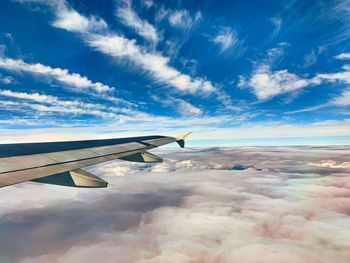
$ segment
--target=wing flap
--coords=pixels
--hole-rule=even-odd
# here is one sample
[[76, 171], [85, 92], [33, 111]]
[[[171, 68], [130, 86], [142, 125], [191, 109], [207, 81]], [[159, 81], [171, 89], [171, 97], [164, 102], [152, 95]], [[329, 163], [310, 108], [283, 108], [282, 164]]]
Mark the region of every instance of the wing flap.
[[57, 185], [74, 187], [85, 188], [102, 188], [107, 187], [108, 183], [102, 179], [86, 171], [81, 169], [77, 169], [69, 172], [65, 172], [44, 177], [32, 180], [30, 181], [41, 183]]
[[140, 152], [130, 155], [120, 158], [119, 159], [128, 161], [146, 163], [151, 163], [162, 162], [163, 160], [161, 157], [157, 156], [146, 151], [144, 152]]

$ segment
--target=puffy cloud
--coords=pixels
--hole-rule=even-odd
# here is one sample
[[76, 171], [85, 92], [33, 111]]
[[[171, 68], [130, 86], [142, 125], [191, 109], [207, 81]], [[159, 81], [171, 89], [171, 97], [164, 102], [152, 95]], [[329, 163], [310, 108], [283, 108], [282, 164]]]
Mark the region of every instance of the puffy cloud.
[[259, 99], [264, 100], [272, 98], [278, 95], [304, 88], [310, 85], [320, 84], [320, 80], [316, 79], [307, 79], [301, 78], [295, 74], [291, 73], [287, 70], [272, 71], [269, 65], [262, 64], [255, 70], [250, 79], [241, 78], [238, 86], [241, 87], [248, 86], [252, 88], [255, 94]]
[[[271, 68], [275, 59], [283, 54], [283, 49], [279, 48], [276, 48], [268, 50], [268, 59], [264, 62], [257, 65], [249, 78], [240, 75], [238, 86], [241, 87], [250, 87], [253, 91], [256, 97], [261, 100], [267, 100], [279, 95], [316, 85], [329, 82], [342, 82], [348, 84], [350, 83], [350, 66], [345, 64], [342, 68], [342, 71], [330, 73], [319, 73], [311, 78], [305, 78], [290, 72], [286, 69], [274, 71]], [[349, 103], [348, 93], [346, 89], [342, 94], [331, 101], [330, 103], [334, 105], [342, 106], [350, 104]]]
[[[3, 261], [10, 259], [19, 262], [114, 262], [116, 258], [123, 262], [232, 262], [237, 261], [252, 262], [315, 262], [324, 263], [335, 262], [346, 263], [350, 257], [349, 249], [350, 235], [349, 228], [350, 200], [349, 167], [338, 168], [310, 165], [324, 162], [340, 164], [346, 162], [349, 151], [345, 146], [333, 147], [294, 147], [196, 148], [179, 151], [170, 150], [156, 151], [166, 159], [163, 164], [151, 165], [127, 163], [113, 161], [89, 169], [110, 182], [111, 186], [106, 189], [75, 189], [27, 183], [2, 189], [4, 198], [0, 202], [0, 227], [3, 232], [1, 243], [1, 256]], [[261, 167], [261, 171], [250, 169], [242, 171], [230, 169], [237, 165]], [[28, 244], [23, 236], [33, 241]], [[327, 161], [321, 158], [328, 155]]]

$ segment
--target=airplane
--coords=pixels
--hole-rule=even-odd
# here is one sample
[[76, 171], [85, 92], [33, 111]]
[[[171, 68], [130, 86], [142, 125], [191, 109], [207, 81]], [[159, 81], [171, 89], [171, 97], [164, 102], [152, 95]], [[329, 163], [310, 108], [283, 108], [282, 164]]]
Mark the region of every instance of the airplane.
[[118, 159], [135, 162], [150, 163], [162, 162], [163, 159], [147, 151], [173, 142], [177, 142], [181, 148], [185, 148], [185, 138], [192, 132], [188, 132], [175, 137], [154, 135], [150, 136], [93, 140], [71, 141], [47, 142], [27, 143], [5, 144], [0, 144], [0, 187], [8, 186], [28, 181], [40, 183], [82, 188], [103, 188], [108, 186], [108, 182], [82, 169], [82, 168], [112, 160]]

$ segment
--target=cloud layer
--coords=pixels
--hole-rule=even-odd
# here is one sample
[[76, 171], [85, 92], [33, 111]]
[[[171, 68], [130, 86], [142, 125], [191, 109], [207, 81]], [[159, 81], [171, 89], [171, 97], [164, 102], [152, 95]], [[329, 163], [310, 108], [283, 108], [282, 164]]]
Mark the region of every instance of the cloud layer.
[[[168, 150], [158, 151], [165, 159], [164, 163], [153, 165], [138, 164], [114, 161], [88, 169], [111, 182], [111, 186], [106, 189], [74, 189], [28, 183], [2, 189], [4, 197], [0, 203], [1, 255], [2, 262], [94, 262], [98, 261], [107, 262], [164, 262], [293, 262], [342, 263], [349, 262], [350, 233], [348, 227], [350, 223], [350, 192], [348, 159], [349, 150], [344, 147], [276, 147], [248, 148], [216, 148], [206, 149], [194, 148], [181, 151]], [[239, 165], [247, 166], [246, 170], [234, 170]]]

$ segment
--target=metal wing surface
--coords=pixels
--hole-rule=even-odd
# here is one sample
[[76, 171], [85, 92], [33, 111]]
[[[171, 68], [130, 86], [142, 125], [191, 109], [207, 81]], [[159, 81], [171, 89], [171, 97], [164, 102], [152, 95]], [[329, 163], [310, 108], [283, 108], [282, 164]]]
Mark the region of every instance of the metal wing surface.
[[164, 136], [149, 136], [111, 139], [78, 141], [47, 142], [41, 143], [32, 143], [4, 144], [0, 145], [0, 187], [7, 186], [27, 181], [33, 181], [43, 183], [61, 185], [75, 187], [87, 187], [92, 188], [103, 187], [107, 187], [108, 183], [102, 179], [86, 171], [81, 169], [85, 167], [116, 159], [120, 159], [130, 161], [150, 163], [155, 162], [162, 162], [161, 158], [148, 152], [148, 150], [170, 143], [176, 142], [182, 147], [184, 147], [184, 140], [191, 132], [176, 137]]

